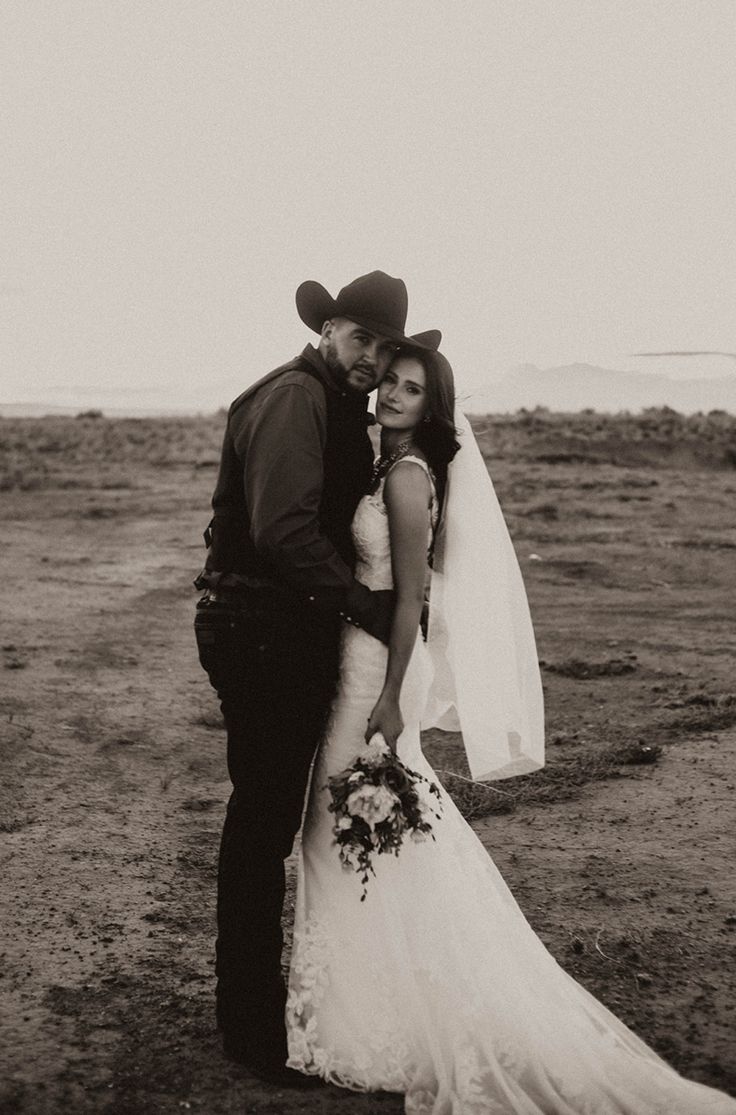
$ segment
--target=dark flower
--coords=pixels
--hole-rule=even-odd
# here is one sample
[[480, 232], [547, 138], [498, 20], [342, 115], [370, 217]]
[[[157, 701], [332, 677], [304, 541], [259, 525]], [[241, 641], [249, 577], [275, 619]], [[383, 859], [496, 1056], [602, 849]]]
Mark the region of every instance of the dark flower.
[[393, 792], [403, 796], [409, 788], [411, 784], [404, 769], [400, 767], [386, 767], [382, 772], [382, 781], [385, 786]]

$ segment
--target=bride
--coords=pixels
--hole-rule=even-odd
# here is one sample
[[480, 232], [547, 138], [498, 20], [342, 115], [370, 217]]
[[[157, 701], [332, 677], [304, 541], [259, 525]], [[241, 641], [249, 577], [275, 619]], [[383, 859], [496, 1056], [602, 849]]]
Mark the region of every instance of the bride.
[[[504, 777], [540, 768], [543, 761], [542, 696], [533, 635], [518, 563], [468, 421], [454, 412], [452, 369], [441, 353], [410, 352], [399, 354], [379, 387], [377, 413], [383, 434], [372, 489], [359, 504], [353, 523], [359, 578], [372, 589], [395, 588], [397, 604], [388, 648], [358, 627], [346, 627], [342, 649], [341, 681], [315, 765], [300, 851], [295, 928], [287, 1007], [289, 1067], [354, 1090], [403, 1092], [407, 1114], [420, 1115], [735, 1115], [736, 1099], [681, 1077], [557, 964], [530, 927], [485, 849], [443, 790], [441, 817], [432, 821], [434, 841], [403, 843], [398, 856], [377, 857], [364, 902], [358, 874], [343, 869], [333, 839], [328, 778], [350, 766], [374, 734], [379, 732], [407, 766], [433, 780], [434, 773], [420, 751], [420, 726], [460, 727], [474, 778]], [[428, 640], [418, 634], [431, 561], [432, 569]]]

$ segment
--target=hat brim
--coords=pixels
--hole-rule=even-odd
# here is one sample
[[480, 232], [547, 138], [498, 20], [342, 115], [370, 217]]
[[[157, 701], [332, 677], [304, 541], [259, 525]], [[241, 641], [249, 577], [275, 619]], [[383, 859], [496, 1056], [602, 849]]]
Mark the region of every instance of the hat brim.
[[438, 330], [428, 330], [408, 337], [405, 343], [410, 347], [416, 347], [434, 352], [438, 349], [442, 339], [442, 333]]
[[441, 331], [431, 330], [412, 335], [407, 335], [396, 329], [363, 315], [347, 314], [339, 309], [338, 305], [326, 289], [317, 281], [307, 280], [298, 287], [295, 297], [297, 311], [302, 321], [314, 332], [321, 333], [324, 322], [336, 316], [346, 317], [369, 330], [399, 344], [433, 351], [437, 349], [441, 341]]

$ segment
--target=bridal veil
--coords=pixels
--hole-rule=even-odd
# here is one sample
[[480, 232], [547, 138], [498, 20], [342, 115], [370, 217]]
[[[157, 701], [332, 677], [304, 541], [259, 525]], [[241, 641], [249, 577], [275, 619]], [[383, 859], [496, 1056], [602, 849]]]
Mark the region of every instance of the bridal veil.
[[461, 731], [472, 778], [479, 780], [500, 779], [537, 770], [544, 764], [544, 717], [542, 688], [534, 634], [521, 572], [497, 496], [467, 417], [457, 407], [455, 417], [460, 449], [449, 466], [444, 505], [435, 541], [429, 612], [428, 645], [434, 669], [434, 684], [421, 726]]

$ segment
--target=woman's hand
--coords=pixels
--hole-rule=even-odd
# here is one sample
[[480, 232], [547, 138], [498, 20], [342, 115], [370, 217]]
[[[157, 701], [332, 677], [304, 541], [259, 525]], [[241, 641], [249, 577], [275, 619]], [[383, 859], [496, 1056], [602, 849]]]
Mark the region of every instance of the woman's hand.
[[379, 698], [370, 715], [365, 735], [366, 743], [378, 732], [382, 734], [391, 750], [395, 753], [397, 741], [404, 728], [404, 724], [397, 699], [383, 692]]

